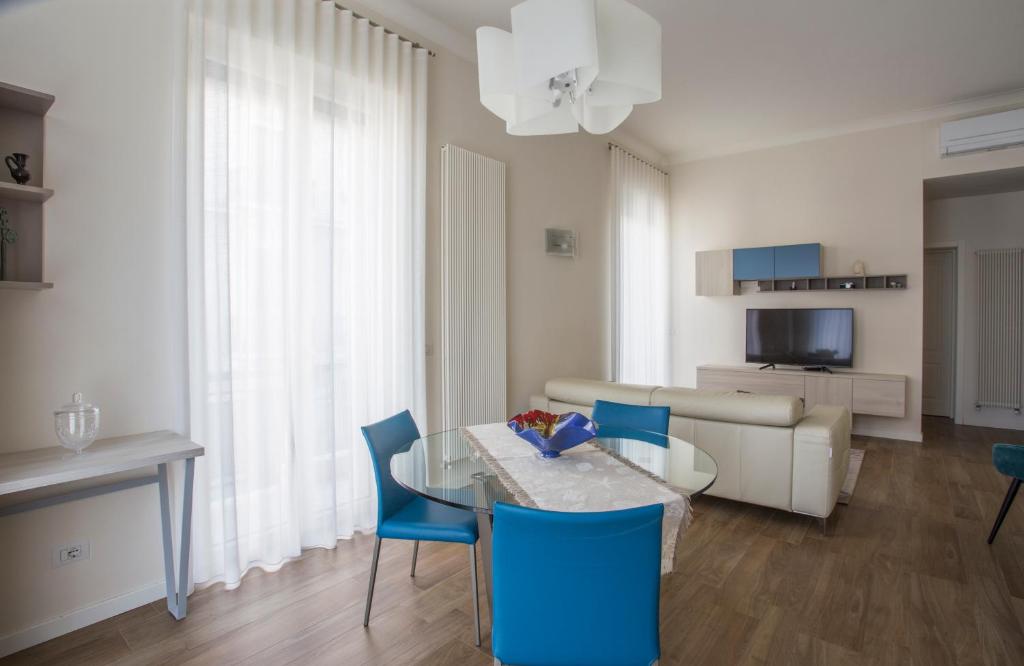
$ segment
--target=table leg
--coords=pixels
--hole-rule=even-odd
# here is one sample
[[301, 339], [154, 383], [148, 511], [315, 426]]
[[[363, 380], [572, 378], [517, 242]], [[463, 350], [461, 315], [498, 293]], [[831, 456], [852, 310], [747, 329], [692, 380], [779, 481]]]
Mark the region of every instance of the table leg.
[[[492, 575], [491, 571], [492, 559], [492, 523], [493, 519], [491, 514], [478, 512], [476, 515], [477, 519], [484, 583], [488, 612], [493, 620], [492, 587]], [[493, 506], [489, 484], [494, 476], [481, 473], [474, 473], [471, 477], [478, 506]]]
[[483, 564], [482, 568], [487, 606], [491, 618], [493, 619], [492, 590], [491, 556], [492, 534], [492, 516], [489, 514], [477, 513], [478, 528], [481, 559]]
[[168, 610], [176, 620], [185, 618], [187, 611], [187, 598], [193, 500], [194, 472], [195, 458], [187, 458], [185, 462], [185, 474], [183, 488], [183, 498], [179, 561], [179, 575], [176, 583], [173, 554], [172, 519], [170, 507], [169, 482], [167, 463], [158, 464], [158, 474], [166, 589]]

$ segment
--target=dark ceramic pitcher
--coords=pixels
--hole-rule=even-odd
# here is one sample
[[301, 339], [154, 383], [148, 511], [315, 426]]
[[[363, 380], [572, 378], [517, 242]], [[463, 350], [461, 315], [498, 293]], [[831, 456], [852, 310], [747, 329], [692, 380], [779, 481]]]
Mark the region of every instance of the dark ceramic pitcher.
[[30, 178], [30, 174], [26, 168], [29, 155], [21, 153], [15, 153], [5, 157], [5, 161], [13, 179], [19, 184], [26, 184]]

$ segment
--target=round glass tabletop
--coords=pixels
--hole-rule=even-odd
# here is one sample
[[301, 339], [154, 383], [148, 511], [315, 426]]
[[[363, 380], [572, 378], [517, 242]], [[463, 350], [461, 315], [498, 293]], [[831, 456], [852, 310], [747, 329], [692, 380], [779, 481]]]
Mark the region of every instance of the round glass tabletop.
[[[495, 469], [479, 453], [461, 428], [431, 434], [416, 440], [393, 456], [390, 464], [392, 476], [401, 486], [428, 499], [452, 506], [489, 514], [495, 502], [518, 504], [515, 497], [501, 482]], [[692, 497], [704, 492], [715, 481], [718, 471], [717, 463], [707, 452], [681, 439], [649, 432], [629, 429], [604, 427], [598, 429], [598, 436], [590, 442], [665, 482], [681, 493]], [[572, 455], [571, 450], [562, 455]]]

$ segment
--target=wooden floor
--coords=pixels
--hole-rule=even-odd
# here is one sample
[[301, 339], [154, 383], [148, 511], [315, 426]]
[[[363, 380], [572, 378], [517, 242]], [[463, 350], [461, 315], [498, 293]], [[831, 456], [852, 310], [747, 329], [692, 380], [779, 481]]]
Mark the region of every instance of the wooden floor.
[[[1024, 498], [1014, 507], [994, 547], [984, 542], [1008, 483], [990, 465], [990, 444], [996, 441], [1024, 442], [1024, 433], [957, 427], [940, 420], [926, 420], [924, 445], [859, 438], [853, 446], [868, 450], [852, 504], [838, 507], [825, 537], [812, 519], [712, 498], [695, 502], [695, 521], [678, 550], [676, 572], [662, 579], [662, 664], [1024, 664]], [[421, 547], [417, 578], [408, 578], [411, 544], [384, 542], [371, 628], [360, 625], [373, 537], [340, 542], [334, 551], [313, 550], [275, 574], [252, 572], [238, 589], [207, 588], [191, 597], [188, 619], [176, 624], [158, 602], [14, 655], [4, 663], [273, 664], [491, 664], [487, 634], [482, 650], [473, 647], [467, 547], [426, 543]]]

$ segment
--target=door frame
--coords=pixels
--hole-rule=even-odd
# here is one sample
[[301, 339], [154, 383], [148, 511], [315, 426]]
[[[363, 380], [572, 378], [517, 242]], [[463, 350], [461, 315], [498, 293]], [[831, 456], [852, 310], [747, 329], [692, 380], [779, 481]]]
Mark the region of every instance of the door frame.
[[[960, 304], [966, 301], [966, 276], [963, 267], [966, 246], [964, 241], [940, 241], [925, 244], [922, 253], [922, 281], [924, 276], [923, 265], [924, 253], [928, 250], [954, 249], [954, 266], [955, 280], [957, 285], [953, 301], [955, 319], [953, 349], [954, 356], [953, 363], [953, 419], [955, 424], [963, 424], [963, 413], [962, 404], [963, 388], [961, 379], [963, 375], [965, 329], [966, 323], [961, 313]], [[922, 296], [922, 322], [924, 321]]]

